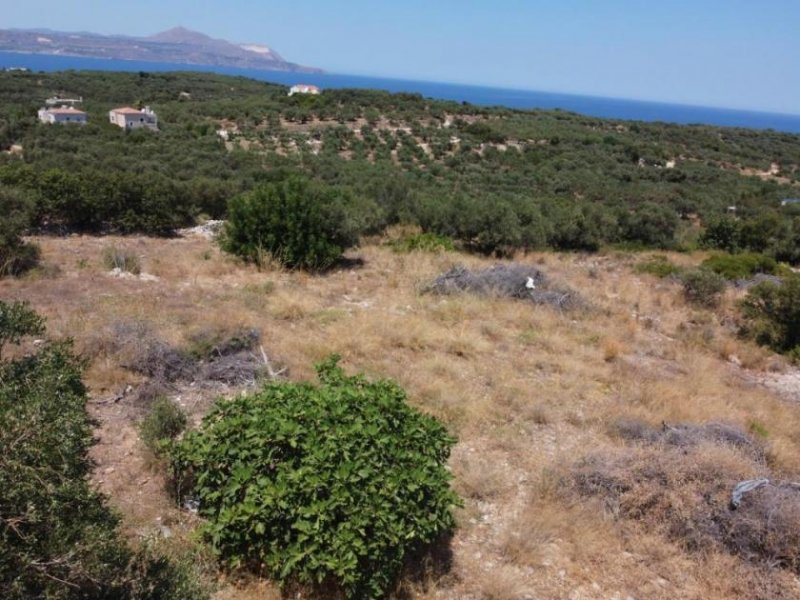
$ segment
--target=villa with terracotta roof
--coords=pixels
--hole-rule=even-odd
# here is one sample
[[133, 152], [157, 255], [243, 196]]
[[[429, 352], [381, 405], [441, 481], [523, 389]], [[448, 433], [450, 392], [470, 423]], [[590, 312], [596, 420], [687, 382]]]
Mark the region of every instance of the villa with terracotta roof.
[[64, 124], [62, 123], [85, 125], [87, 122], [87, 113], [70, 106], [62, 106], [60, 107], [53, 107], [43, 108], [38, 111], [38, 118], [42, 123], [51, 124]]
[[129, 107], [124, 107], [113, 109], [109, 112], [109, 119], [111, 123], [125, 129], [134, 129], [145, 128], [158, 131], [158, 121], [155, 113], [148, 105], [141, 110]]

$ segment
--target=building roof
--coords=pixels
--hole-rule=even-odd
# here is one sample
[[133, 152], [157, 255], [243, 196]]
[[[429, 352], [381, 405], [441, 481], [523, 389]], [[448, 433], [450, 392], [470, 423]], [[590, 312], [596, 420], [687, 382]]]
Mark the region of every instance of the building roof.
[[72, 107], [62, 107], [60, 108], [52, 108], [46, 109], [46, 113], [54, 114], [69, 115], [76, 115], [74, 116], [83, 115], [87, 115], [84, 111], [79, 110]]
[[140, 110], [130, 107], [122, 107], [120, 108], [116, 108], [111, 110], [111, 112], [123, 114], [136, 115], [140, 115], [144, 114], [144, 111]]
[[298, 89], [315, 90], [319, 90], [318, 86], [307, 84], [297, 84], [293, 86], [292, 85], [292, 89]]

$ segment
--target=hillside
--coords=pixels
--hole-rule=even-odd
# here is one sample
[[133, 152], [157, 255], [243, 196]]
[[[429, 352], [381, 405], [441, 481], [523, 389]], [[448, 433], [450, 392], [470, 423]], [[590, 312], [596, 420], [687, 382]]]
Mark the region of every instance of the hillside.
[[[0, 596], [25, 597], [7, 584], [30, 576], [45, 587], [74, 578], [75, 597], [152, 579], [176, 581], [187, 599], [246, 600], [251, 598], [340, 597], [333, 575], [315, 584], [277, 583], [299, 563], [310, 562], [351, 497], [330, 495], [322, 471], [384, 499], [395, 488], [370, 488], [370, 470], [352, 469], [350, 450], [382, 462], [387, 439], [357, 443], [316, 469], [303, 466], [286, 480], [270, 479], [296, 457], [296, 422], [278, 418], [274, 439], [258, 435], [258, 420], [236, 414], [227, 433], [188, 452], [218, 451], [241, 462], [229, 477], [218, 467], [180, 479], [171, 438], [184, 440], [229, 417], [218, 398], [256, 403], [257, 390], [272, 389], [271, 402], [288, 404], [301, 421], [323, 427], [313, 365], [336, 355], [360, 392], [376, 381], [383, 413], [393, 419], [397, 389], [406, 390], [408, 404], [453, 438], [446, 468], [463, 505], [453, 507], [456, 527], [398, 560], [385, 596], [398, 599], [685, 598], [701, 600], [794, 598], [800, 595], [800, 463], [798, 267], [800, 260], [800, 207], [780, 201], [800, 195], [800, 136], [773, 132], [604, 120], [556, 111], [517, 111], [434, 101], [414, 95], [348, 90], [289, 97], [285, 87], [239, 78], [193, 73], [0, 73], [0, 238], [0, 418], [10, 446], [28, 439], [39, 422], [16, 419], [18, 405], [58, 420], [60, 396], [45, 393], [61, 379], [50, 376], [31, 407], [18, 391], [31, 385], [32, 355], [70, 348], [45, 341], [71, 339], [83, 377], [73, 385], [70, 417], [97, 437], [77, 479], [91, 484], [120, 516], [119, 524], [105, 508], [103, 536], [147, 553], [138, 564], [118, 550], [111, 574], [101, 551], [77, 555], [68, 543], [50, 561], [38, 560], [50, 540], [13, 557], [32, 568], [19, 570], [0, 548]], [[290, 242], [337, 230], [352, 236], [331, 263], [284, 266]], [[381, 525], [363, 514], [359, 527], [332, 538], [346, 559], [325, 569], [371, 568], [372, 555], [356, 558]], [[41, 125], [34, 116], [44, 97], [82, 95], [89, 125]], [[262, 236], [250, 256], [226, 251], [236, 223], [289, 224], [272, 254]], [[125, 131], [107, 122], [109, 108], [146, 103], [158, 113], [160, 131]], [[310, 550], [252, 556], [249, 549], [282, 546], [268, 527], [302, 503], [302, 518], [288, 526]], [[1, 534], [25, 550], [34, 510], [20, 500], [22, 514], [5, 515]], [[24, 300], [48, 321], [46, 336], [35, 321], [23, 337], [6, 306]], [[379, 428], [352, 424], [347, 412], [331, 440], [370, 438]], [[347, 387], [334, 389], [333, 413], [360, 397]], [[30, 471], [8, 469], [10, 485], [22, 480], [35, 493]], [[202, 500], [191, 492], [202, 481], [222, 484]], [[755, 322], [764, 305], [780, 315], [774, 323]], [[235, 508], [215, 514], [208, 506], [223, 496]], [[405, 490], [425, 504], [428, 496], [414, 484]], [[252, 477], [255, 493], [235, 487]], [[213, 555], [222, 538], [231, 554]], [[146, 599], [159, 594], [130, 586]], [[88, 416], [78, 414], [84, 391]], [[56, 499], [72, 498], [66, 485]]]
[[47, 30], [0, 30], [0, 51], [58, 55], [185, 64], [223, 66], [254, 69], [317, 73], [322, 70], [287, 62], [275, 51], [266, 46], [258, 44], [236, 44], [180, 27], [172, 29], [146, 37], [135, 37], [115, 35], [102, 35], [86, 32], [72, 33]]
[[[4, 73], [0, 77], [0, 146], [7, 150], [5, 182], [20, 181], [15, 169], [61, 169], [77, 184], [122, 172], [146, 188], [154, 187], [173, 197], [172, 207], [153, 228], [184, 224], [198, 213], [221, 218], [228, 197], [278, 173], [302, 172], [324, 182], [347, 186], [375, 205], [368, 212], [368, 229], [399, 221], [411, 222], [485, 252], [502, 252], [515, 248], [595, 249], [608, 244], [627, 243], [647, 246], [692, 247], [701, 233], [700, 226], [733, 215], [768, 233], [753, 249], [760, 252], [771, 246], [778, 259], [793, 262], [800, 258], [791, 251], [796, 207], [781, 207], [782, 199], [797, 197], [800, 183], [800, 136], [770, 131], [612, 121], [553, 111], [512, 111], [428, 100], [415, 95], [349, 90], [326, 90], [320, 97], [288, 96], [284, 87], [243, 79], [201, 74], [168, 74], [59, 73], [45, 75]], [[45, 98], [55, 94], [83, 96], [91, 125], [79, 130], [40, 127], [34, 113]], [[136, 102], [151, 105], [158, 113], [162, 131], [157, 135], [127, 135], [105, 122], [107, 109]], [[143, 229], [143, 223], [122, 224], [90, 207], [93, 200], [84, 194], [79, 197], [96, 218], [80, 226]], [[56, 212], [47, 216], [51, 224], [72, 216]]]

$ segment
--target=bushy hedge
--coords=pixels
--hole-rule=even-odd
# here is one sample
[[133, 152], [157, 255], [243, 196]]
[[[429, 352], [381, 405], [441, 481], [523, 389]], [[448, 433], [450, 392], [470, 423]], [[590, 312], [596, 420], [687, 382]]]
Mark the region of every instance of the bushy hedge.
[[286, 266], [315, 270], [324, 270], [340, 259], [344, 251], [357, 243], [359, 235], [369, 224], [363, 220], [363, 211], [359, 211], [354, 196], [346, 190], [315, 184], [301, 177], [291, 177], [281, 182], [264, 184], [252, 191], [232, 199], [228, 207], [228, 217], [221, 243], [223, 249], [252, 262], [260, 263], [265, 259], [274, 259]]
[[310, 584], [338, 584], [350, 598], [378, 598], [386, 592], [409, 553], [454, 527], [452, 508], [459, 501], [448, 485], [451, 478], [445, 464], [454, 441], [441, 424], [407, 405], [405, 392], [391, 380], [369, 381], [362, 376], [346, 377], [334, 357], [317, 367], [321, 386], [304, 383], [272, 383], [255, 395], [219, 400], [198, 431], [189, 432], [173, 449], [173, 463], [179, 494], [196, 496], [202, 516], [209, 520], [204, 532], [216, 552], [231, 565], [265, 569], [280, 582], [293, 580]]
[[729, 280], [745, 279], [758, 274], [776, 274], [779, 270], [779, 265], [773, 258], [761, 254], [751, 253], [742, 253], [740, 254], [718, 254], [707, 259], [702, 263], [702, 267], [711, 270]]
[[793, 218], [791, 207], [779, 212], [775, 209], [761, 210], [752, 216], [744, 218], [726, 216], [709, 219], [704, 232], [700, 239], [701, 244], [706, 247], [734, 253], [745, 251], [753, 253], [765, 254], [776, 260], [793, 264], [800, 262], [800, 218], [795, 214]]
[[190, 223], [198, 211], [193, 186], [175, 182], [162, 175], [121, 172], [101, 172], [90, 170], [71, 172], [62, 168], [39, 170], [16, 164], [0, 167], [0, 183], [29, 199], [29, 225], [71, 231], [115, 231], [123, 233], [142, 232], [152, 234], [170, 233], [176, 228]]
[[[0, 543], [0, 597], [7, 599], [47, 598], [60, 599], [111, 599], [134, 600], [205, 597], [188, 573], [167, 560], [145, 551], [133, 552], [122, 540], [116, 528], [118, 520], [88, 481], [92, 466], [87, 451], [93, 442], [92, 423], [85, 409], [86, 393], [81, 380], [81, 363], [72, 352], [69, 342], [42, 345], [36, 354], [0, 363]], [[43, 321], [22, 303], [6, 304], [0, 300], [0, 345], [17, 342], [26, 335], [42, 333]]]

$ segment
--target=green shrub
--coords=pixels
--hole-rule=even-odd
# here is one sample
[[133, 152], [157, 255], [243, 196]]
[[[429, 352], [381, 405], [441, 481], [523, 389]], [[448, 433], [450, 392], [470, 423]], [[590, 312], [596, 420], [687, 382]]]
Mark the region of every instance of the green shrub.
[[728, 280], [747, 279], [758, 273], [771, 274], [777, 273], [779, 268], [778, 263], [772, 258], [761, 254], [751, 253], [743, 253], [739, 254], [717, 254], [707, 259], [702, 263], [702, 267], [713, 271]]
[[[0, 597], [7, 599], [45, 598], [60, 599], [85, 599], [158, 600], [164, 598], [201, 598], [206, 597], [190, 573], [169, 560], [146, 551], [134, 552], [123, 541], [117, 529], [118, 519], [89, 481], [92, 465], [88, 452], [93, 440], [92, 422], [85, 408], [87, 397], [81, 378], [82, 362], [74, 356], [69, 342], [41, 344], [36, 354], [0, 363], [0, 512]], [[42, 333], [43, 321], [23, 304], [9, 305], [0, 301], [0, 344], [18, 342], [22, 336]]]
[[711, 307], [716, 306], [719, 302], [720, 297], [725, 288], [725, 279], [712, 271], [705, 269], [692, 269], [683, 273], [681, 277], [683, 284], [684, 295], [689, 302], [702, 306]]
[[291, 177], [283, 182], [265, 184], [251, 192], [232, 199], [228, 207], [228, 219], [221, 240], [222, 249], [251, 262], [262, 263], [266, 255], [289, 267], [320, 270], [330, 267], [340, 258], [346, 249], [356, 244], [363, 225], [355, 214], [349, 210], [354, 203], [352, 196], [344, 190], [313, 184], [299, 177]]
[[37, 245], [23, 242], [22, 236], [30, 224], [31, 216], [33, 209], [32, 202], [17, 190], [0, 187], [0, 243], [0, 277], [8, 275], [19, 275], [37, 265], [39, 258], [39, 249]]
[[675, 245], [675, 236], [679, 223], [679, 219], [675, 210], [667, 206], [650, 202], [645, 202], [633, 211], [624, 213], [621, 219], [622, 236], [625, 241], [638, 242], [648, 246], [654, 246], [664, 248], [669, 248]]
[[106, 268], [110, 270], [116, 269], [136, 275], [141, 274], [141, 265], [139, 257], [134, 253], [128, 250], [115, 247], [109, 247], [104, 250], [103, 255], [103, 263]]
[[708, 248], [722, 250], [732, 253], [737, 251], [741, 248], [742, 240], [742, 224], [740, 220], [729, 216], [721, 216], [723, 217], [712, 218], [705, 224], [705, 228], [699, 240], [702, 246]]
[[450, 238], [429, 232], [425, 232], [412, 235], [392, 242], [390, 247], [397, 252], [411, 252], [415, 251], [430, 252], [455, 251], [455, 246]]
[[385, 594], [409, 553], [432, 542], [455, 525], [451, 508], [459, 502], [449, 485], [451, 477], [445, 465], [454, 441], [440, 423], [408, 406], [405, 392], [391, 380], [370, 382], [362, 376], [348, 377], [337, 365], [337, 356], [316, 367], [322, 385], [303, 383], [269, 384], [259, 394], [219, 400], [198, 431], [190, 432], [173, 447], [172, 458], [178, 495], [192, 494], [199, 500], [200, 514], [209, 521], [204, 531], [214, 550], [230, 565], [266, 569], [279, 582], [296, 581], [308, 584], [337, 584], [351, 598], [376, 598]]
[[784, 279], [782, 283], [763, 282], [751, 288], [741, 304], [746, 321], [741, 333], [754, 339], [760, 344], [768, 346], [776, 351], [789, 354], [796, 358], [800, 358], [800, 276], [794, 275]]
[[664, 278], [680, 274], [682, 270], [665, 256], [661, 255], [651, 257], [645, 261], [638, 263], [635, 267], [636, 273], [650, 274], [660, 278]]
[[168, 398], [160, 397], [154, 401], [149, 413], [143, 421], [140, 427], [140, 436], [146, 447], [156, 455], [161, 455], [164, 441], [174, 439], [184, 431], [187, 423], [187, 417], [185, 413], [175, 402]]
[[45, 330], [44, 320], [34, 311], [30, 308], [28, 302], [17, 302], [7, 303], [0, 300], [0, 358], [2, 358], [2, 352], [6, 344], [18, 344], [24, 337], [42, 334]]
[[506, 136], [492, 127], [492, 126], [484, 122], [475, 122], [465, 126], [462, 128], [464, 132], [474, 136], [478, 142], [501, 144], [506, 141]]

